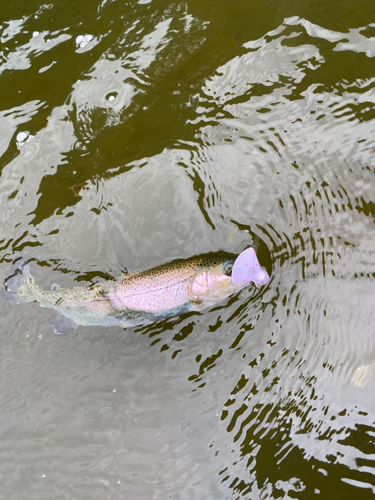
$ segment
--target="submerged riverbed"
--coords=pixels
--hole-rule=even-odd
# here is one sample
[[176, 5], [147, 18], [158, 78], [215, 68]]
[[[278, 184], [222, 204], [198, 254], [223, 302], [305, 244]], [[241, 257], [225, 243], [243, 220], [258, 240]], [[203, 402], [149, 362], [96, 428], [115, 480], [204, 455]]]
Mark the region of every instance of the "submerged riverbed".
[[2, 95], [0, 114], [0, 276], [2, 283], [11, 271], [11, 262], [20, 255], [30, 260], [33, 274], [41, 286], [91, 284], [121, 273], [125, 268], [145, 269], [180, 258], [220, 251], [238, 253], [252, 245], [271, 277], [268, 285], [258, 290], [251, 286], [209, 311], [190, 313], [137, 329], [81, 327], [69, 335], [54, 335], [48, 320], [50, 312], [31, 303], [14, 307], [1, 299], [0, 428], [0, 479], [3, 498], [55, 499], [250, 499], [283, 498], [366, 499], [375, 494], [375, 288], [375, 150], [375, 8], [372, 2], [285, 2], [217, 1], [173, 3], [152, 0], [85, 2], [58, 1], [46, 5], [33, 0], [0, 7], [0, 72]]

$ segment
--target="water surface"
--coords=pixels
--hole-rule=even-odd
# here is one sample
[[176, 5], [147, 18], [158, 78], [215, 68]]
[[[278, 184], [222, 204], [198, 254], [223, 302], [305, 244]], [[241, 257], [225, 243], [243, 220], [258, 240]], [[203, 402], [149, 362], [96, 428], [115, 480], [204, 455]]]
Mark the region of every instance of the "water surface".
[[0, 300], [1, 329], [0, 400], [0, 475], [3, 498], [56, 499], [160, 499], [371, 498], [375, 492], [375, 432], [374, 365], [375, 181], [375, 9], [372, 2], [223, 2], [109, 1], [76, 3], [60, 0], [47, 5], [32, 1], [0, 6], [1, 135], [0, 140], [0, 279], [9, 275], [12, 260], [19, 255], [32, 259], [32, 272], [43, 287], [97, 282], [126, 268], [141, 269], [211, 251], [239, 252], [253, 244], [272, 278], [261, 291], [250, 287], [211, 310], [185, 315], [138, 329], [79, 328], [71, 335], [55, 336], [48, 322], [50, 312], [32, 303], [16, 307]]

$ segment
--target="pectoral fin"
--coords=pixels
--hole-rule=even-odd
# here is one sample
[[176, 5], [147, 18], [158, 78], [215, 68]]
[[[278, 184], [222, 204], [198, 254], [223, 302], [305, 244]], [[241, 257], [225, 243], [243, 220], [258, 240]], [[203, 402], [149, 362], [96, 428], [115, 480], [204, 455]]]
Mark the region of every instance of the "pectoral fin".
[[190, 298], [189, 296], [189, 300], [191, 304], [197, 306], [201, 305], [203, 301], [199, 297], [195, 296], [191, 296]]
[[75, 330], [78, 325], [73, 319], [69, 318], [58, 311], [54, 311], [50, 317], [49, 322], [51, 325], [55, 334], [65, 334]]

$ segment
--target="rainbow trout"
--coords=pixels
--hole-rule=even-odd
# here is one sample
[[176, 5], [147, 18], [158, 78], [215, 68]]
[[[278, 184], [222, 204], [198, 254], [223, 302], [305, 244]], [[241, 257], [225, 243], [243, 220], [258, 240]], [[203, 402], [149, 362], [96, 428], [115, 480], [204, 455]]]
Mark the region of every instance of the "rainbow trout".
[[252, 281], [258, 286], [266, 284], [269, 278], [266, 272], [260, 266], [253, 248], [248, 248], [235, 259], [229, 256], [210, 254], [185, 260], [179, 260], [144, 271], [130, 272], [115, 279], [86, 287], [63, 288], [57, 285], [52, 285], [50, 290], [44, 290], [38, 286], [30, 273], [30, 263], [21, 257], [16, 259], [14, 273], [4, 281], [4, 296], [9, 302], [16, 304], [37, 301], [43, 307], [52, 308], [54, 312], [50, 320], [54, 333], [67, 333], [75, 329], [79, 325], [87, 326], [92, 325], [131, 327], [150, 323], [189, 311], [196, 311], [214, 305], [234, 293], [242, 289]]

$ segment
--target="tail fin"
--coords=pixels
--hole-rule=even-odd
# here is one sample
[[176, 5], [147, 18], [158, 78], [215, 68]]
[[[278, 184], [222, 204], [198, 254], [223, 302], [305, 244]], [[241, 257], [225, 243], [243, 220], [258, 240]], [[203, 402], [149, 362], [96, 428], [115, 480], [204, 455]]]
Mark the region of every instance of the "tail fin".
[[13, 274], [4, 280], [4, 289], [3, 294], [6, 300], [13, 304], [17, 304], [27, 302], [26, 298], [21, 297], [19, 293], [19, 289], [25, 282], [26, 277], [30, 275], [30, 266], [29, 262], [22, 257], [18, 257], [14, 262], [15, 265]]

